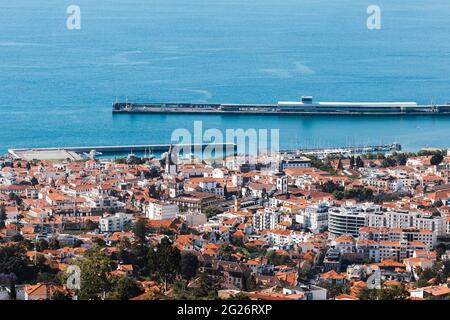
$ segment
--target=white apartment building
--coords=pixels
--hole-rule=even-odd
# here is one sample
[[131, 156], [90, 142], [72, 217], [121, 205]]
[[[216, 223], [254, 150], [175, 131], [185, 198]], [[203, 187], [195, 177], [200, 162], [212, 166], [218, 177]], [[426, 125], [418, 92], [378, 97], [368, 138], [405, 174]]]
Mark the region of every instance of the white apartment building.
[[255, 229], [260, 231], [263, 230], [274, 230], [280, 221], [281, 214], [279, 210], [276, 208], [268, 207], [263, 209], [259, 209], [255, 214], [253, 218], [253, 225]]
[[380, 206], [369, 203], [365, 204], [361, 204], [352, 206], [335, 207], [328, 209], [328, 226], [331, 236], [351, 235], [354, 237], [358, 237], [359, 229], [367, 225], [367, 215], [370, 213], [381, 213], [382, 211]]
[[343, 235], [334, 239], [333, 244], [334, 248], [340, 252], [341, 253], [350, 253], [354, 252], [355, 244], [355, 240], [352, 236], [348, 235]]
[[318, 204], [306, 207], [304, 211], [296, 215], [296, 221], [301, 224], [305, 228], [307, 228], [313, 231], [320, 231], [328, 226], [328, 212], [329, 208], [325, 203]]
[[413, 257], [414, 252], [418, 250], [425, 250], [429, 247], [425, 243], [414, 241], [409, 242], [405, 240], [397, 241], [383, 241], [377, 242], [373, 240], [358, 240], [356, 243], [356, 248], [357, 252], [364, 254], [365, 258], [371, 261], [376, 262], [380, 262], [389, 259], [397, 261], [401, 261], [407, 258]]
[[419, 212], [411, 212], [406, 210], [394, 209], [386, 210], [377, 205], [371, 204], [364, 204], [362, 205], [335, 207], [328, 209], [328, 224], [329, 230], [332, 236], [339, 236], [345, 234], [349, 234], [358, 238], [360, 228], [365, 226], [373, 228], [404, 229], [423, 229], [431, 231], [437, 236], [445, 235], [447, 231], [446, 218], [439, 216], [424, 215]]
[[152, 220], [170, 220], [174, 219], [178, 216], [179, 210], [179, 209], [178, 205], [174, 204], [167, 203], [161, 202], [150, 202], [146, 208], [146, 217]]
[[15, 183], [16, 181], [16, 176], [15, 172], [0, 172], [0, 185], [7, 186], [9, 186]]
[[426, 229], [418, 229], [414, 228], [404, 229], [394, 229], [378, 228], [362, 227], [359, 232], [359, 239], [372, 240], [377, 242], [384, 241], [397, 241], [420, 242], [425, 243], [428, 247], [428, 249], [432, 249], [436, 244], [437, 238], [436, 233], [430, 230]]
[[106, 216], [102, 217], [99, 221], [100, 229], [103, 232], [111, 232], [122, 231], [125, 227], [125, 226], [131, 222], [132, 215], [130, 214], [121, 213], [117, 213], [114, 215]]
[[267, 241], [272, 244], [276, 246], [284, 246], [292, 244], [291, 231], [289, 230], [271, 230], [266, 236]]
[[90, 208], [91, 212], [96, 212], [108, 210], [120, 210], [124, 208], [125, 208], [125, 203], [123, 203], [117, 200], [117, 198], [111, 196], [103, 195], [91, 195], [93, 196], [85, 197], [86, 201], [86, 206]]
[[[216, 194], [220, 196], [224, 196], [224, 187], [219, 184], [218, 182], [214, 181], [201, 181], [199, 184], [199, 186], [202, 190], [204, 192], [212, 193]], [[196, 190], [191, 190], [194, 191]]]
[[419, 212], [412, 212], [405, 210], [395, 209], [397, 210], [389, 210], [385, 212], [373, 212], [367, 214], [367, 226], [375, 228], [403, 229], [412, 228], [429, 230], [436, 233], [437, 237], [446, 234], [446, 225], [445, 217], [423, 215]]
[[310, 236], [308, 233], [290, 230], [284, 230], [278, 229], [276, 230], [271, 230], [264, 235], [264, 239], [269, 243], [275, 247], [282, 248], [287, 246], [291, 246], [295, 244], [299, 244], [304, 242], [308, 240]]

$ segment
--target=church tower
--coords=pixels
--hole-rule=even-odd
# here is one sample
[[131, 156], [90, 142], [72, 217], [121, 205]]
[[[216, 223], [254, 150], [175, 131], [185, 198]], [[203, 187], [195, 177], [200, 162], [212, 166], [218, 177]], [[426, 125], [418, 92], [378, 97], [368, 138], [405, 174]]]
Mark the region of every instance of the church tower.
[[166, 174], [172, 175], [176, 175], [177, 173], [177, 167], [176, 162], [172, 159], [174, 158], [173, 155], [174, 149], [173, 151], [173, 147], [172, 143], [169, 147], [169, 150], [166, 155], [165, 162], [165, 170]]

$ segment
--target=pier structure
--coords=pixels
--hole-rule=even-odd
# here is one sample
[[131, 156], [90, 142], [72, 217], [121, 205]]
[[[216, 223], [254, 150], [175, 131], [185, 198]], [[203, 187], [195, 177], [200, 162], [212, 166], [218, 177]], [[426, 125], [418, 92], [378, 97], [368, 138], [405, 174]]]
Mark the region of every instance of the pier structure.
[[[8, 154], [14, 159], [33, 160], [57, 160], [62, 159], [79, 160], [83, 159], [83, 155], [88, 155], [97, 154], [114, 156], [113, 155], [128, 153], [145, 153], [149, 152], [160, 154], [169, 151], [171, 144], [149, 144], [147, 145], [134, 145], [112, 146], [98, 146], [76, 147], [46, 148], [33, 148], [11, 149], [8, 150]], [[215, 147], [224, 149], [224, 153], [229, 150], [237, 151], [236, 144], [228, 143], [213, 144], [195, 144], [187, 145], [181, 144], [175, 145], [175, 151], [180, 150], [193, 150], [203, 150], [208, 146], [211, 148]]]
[[180, 113], [227, 114], [250, 114], [269, 115], [273, 114], [286, 115], [290, 114], [321, 115], [423, 115], [450, 114], [450, 103], [445, 105], [419, 105], [415, 102], [315, 102], [311, 96], [303, 96], [300, 101], [281, 101], [275, 104], [237, 104], [215, 103], [194, 103], [160, 102], [151, 103], [141, 102], [113, 102], [112, 109], [112, 113]]

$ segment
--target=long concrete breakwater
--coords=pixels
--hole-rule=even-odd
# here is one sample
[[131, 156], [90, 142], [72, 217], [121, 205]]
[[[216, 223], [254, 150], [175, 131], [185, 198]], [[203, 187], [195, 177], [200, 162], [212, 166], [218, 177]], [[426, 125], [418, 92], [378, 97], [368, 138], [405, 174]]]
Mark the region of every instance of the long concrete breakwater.
[[[133, 145], [111, 146], [97, 146], [75, 147], [45, 148], [31, 148], [9, 149], [8, 154], [15, 159], [32, 160], [36, 159], [39, 160], [49, 160], [62, 159], [79, 160], [83, 158], [83, 155], [88, 156], [91, 152], [94, 156], [97, 154], [102, 154], [109, 155], [129, 153], [146, 153], [150, 154], [155, 153], [163, 153], [169, 151], [171, 144], [148, 144], [146, 145]], [[221, 143], [217, 144], [211, 143], [213, 144], [189, 144], [191, 145], [179, 144], [173, 146], [179, 150], [192, 150], [193, 152], [197, 150], [205, 150], [206, 147], [212, 148], [216, 147], [226, 151], [236, 152], [236, 145], [231, 143]]]
[[141, 114], [152, 113], [219, 114], [238, 114], [279, 115], [450, 115], [450, 104], [439, 104], [419, 105], [414, 102], [314, 102], [311, 97], [302, 97], [301, 101], [285, 102], [279, 102], [276, 104], [235, 104], [213, 103], [149, 102], [114, 102], [112, 106], [112, 112], [116, 114], [127, 113]]

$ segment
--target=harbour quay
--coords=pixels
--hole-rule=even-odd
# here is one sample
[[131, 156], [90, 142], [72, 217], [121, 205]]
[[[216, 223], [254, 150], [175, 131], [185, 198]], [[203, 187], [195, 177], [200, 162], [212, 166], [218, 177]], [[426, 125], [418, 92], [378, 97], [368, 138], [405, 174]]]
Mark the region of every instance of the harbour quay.
[[236, 104], [214, 103], [194, 103], [172, 102], [130, 102], [127, 98], [125, 102], [115, 101], [112, 105], [112, 113], [173, 113], [234, 114], [238, 113], [243, 114], [254, 114], [265, 115], [279, 114], [332, 115], [450, 115], [450, 103], [444, 104], [438, 104], [420, 105], [415, 102], [315, 102], [312, 96], [302, 96], [300, 101], [281, 101], [275, 104]]
[[[8, 151], [8, 155], [14, 159], [20, 159], [29, 161], [34, 160], [64, 160], [68, 159], [74, 161], [80, 160], [94, 156], [100, 155], [109, 156], [138, 153], [147, 154], [161, 154], [170, 150], [172, 144], [149, 144], [145, 145], [133, 145], [111, 146], [97, 146], [75, 147], [45, 148], [32, 148], [10, 149]], [[218, 147], [224, 150], [236, 150], [235, 144], [225, 143], [219, 144], [200, 144], [185, 145], [181, 144], [174, 146], [181, 150], [204, 150], [207, 146], [212, 147]]]

